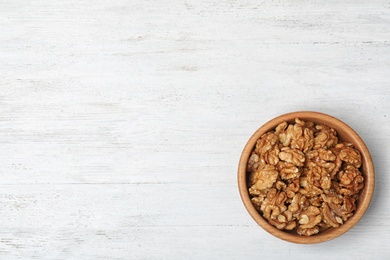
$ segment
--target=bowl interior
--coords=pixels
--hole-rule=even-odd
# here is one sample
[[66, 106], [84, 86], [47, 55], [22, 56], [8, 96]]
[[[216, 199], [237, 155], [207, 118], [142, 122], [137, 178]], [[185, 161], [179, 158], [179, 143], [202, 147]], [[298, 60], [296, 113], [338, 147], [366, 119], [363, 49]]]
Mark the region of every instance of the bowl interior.
[[[290, 242], [306, 244], [318, 243], [327, 241], [337, 237], [343, 234], [353, 227], [360, 219], [367, 209], [372, 198], [374, 187], [374, 170], [372, 160], [369, 152], [363, 141], [355, 131], [343, 122], [331, 116], [316, 112], [295, 112], [286, 114], [273, 119], [262, 126], [254, 133], [245, 146], [240, 159], [238, 173], [238, 182], [240, 194], [243, 202], [247, 210], [254, 220], [268, 232], [279, 238]], [[337, 228], [331, 228], [309, 237], [301, 236], [291, 231], [282, 231], [269, 224], [254, 207], [250, 199], [247, 184], [247, 162], [254, 147], [261, 135], [269, 131], [274, 130], [277, 125], [285, 121], [289, 123], [294, 123], [295, 118], [299, 118], [305, 121], [311, 121], [317, 124], [324, 124], [336, 130], [340, 141], [352, 143], [361, 153], [362, 157], [362, 166], [360, 169], [365, 179], [365, 186], [361, 192], [356, 211], [353, 216], [348, 219], [344, 224]]]

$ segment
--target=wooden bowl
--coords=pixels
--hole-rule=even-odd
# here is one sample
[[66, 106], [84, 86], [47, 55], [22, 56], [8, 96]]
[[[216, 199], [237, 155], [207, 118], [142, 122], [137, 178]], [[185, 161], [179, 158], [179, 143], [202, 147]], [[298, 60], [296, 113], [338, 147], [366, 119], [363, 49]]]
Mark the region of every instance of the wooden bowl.
[[[374, 191], [375, 176], [373, 163], [368, 149], [363, 141], [353, 129], [343, 122], [331, 116], [322, 113], [314, 112], [308, 112], [307, 111], [290, 113], [279, 116], [271, 120], [259, 128], [250, 138], [244, 148], [240, 158], [238, 170], [238, 185], [241, 198], [247, 210], [253, 219], [264, 229], [271, 234], [283, 240], [295, 243], [306, 244], [313, 244], [328, 241], [340, 236], [349, 230], [362, 218], [368, 207]], [[330, 228], [315, 235], [311, 236], [301, 236], [293, 232], [280, 230], [268, 223], [255, 208], [251, 201], [247, 185], [247, 162], [255, 146], [257, 140], [265, 133], [269, 131], [274, 130], [276, 126], [285, 121], [289, 123], [294, 123], [295, 118], [299, 118], [305, 121], [311, 121], [317, 124], [324, 124], [336, 130], [340, 141], [344, 141], [352, 143], [356, 149], [360, 150], [362, 157], [362, 166], [360, 169], [365, 179], [365, 186], [361, 192], [357, 208], [353, 216], [348, 219], [344, 224], [337, 228]]]

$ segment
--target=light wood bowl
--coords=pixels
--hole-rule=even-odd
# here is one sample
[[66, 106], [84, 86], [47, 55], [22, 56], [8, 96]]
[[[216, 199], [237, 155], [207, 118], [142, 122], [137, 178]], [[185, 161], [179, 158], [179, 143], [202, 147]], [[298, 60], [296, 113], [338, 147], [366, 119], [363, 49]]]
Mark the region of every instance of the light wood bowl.
[[[295, 243], [306, 244], [313, 244], [328, 241], [342, 235], [352, 228], [362, 217], [366, 211], [370, 203], [374, 190], [375, 176], [373, 163], [368, 149], [363, 141], [353, 129], [343, 122], [331, 116], [322, 113], [302, 111], [285, 114], [277, 117], [271, 120], [259, 128], [250, 138], [244, 148], [239, 162], [238, 173], [238, 185], [241, 198], [248, 212], [255, 221], [264, 229], [271, 234], [283, 240]], [[289, 123], [294, 123], [295, 118], [299, 118], [305, 121], [311, 121], [317, 124], [324, 124], [335, 129], [338, 134], [339, 140], [352, 143], [356, 149], [360, 150], [362, 157], [362, 166], [360, 169], [365, 179], [365, 188], [361, 191], [359, 201], [354, 215], [347, 220], [344, 224], [337, 228], [331, 228], [309, 237], [299, 235], [293, 232], [280, 230], [269, 224], [255, 208], [251, 201], [247, 185], [247, 163], [251, 153], [255, 146], [257, 140], [265, 133], [269, 131], [274, 130], [276, 126], [285, 121]]]

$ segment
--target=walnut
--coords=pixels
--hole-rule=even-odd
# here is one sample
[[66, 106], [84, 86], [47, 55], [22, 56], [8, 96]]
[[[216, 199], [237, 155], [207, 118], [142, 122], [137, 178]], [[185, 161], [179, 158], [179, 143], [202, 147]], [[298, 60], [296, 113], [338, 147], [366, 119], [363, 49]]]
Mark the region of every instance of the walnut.
[[299, 216], [299, 214], [309, 206], [309, 203], [306, 197], [299, 193], [297, 193], [293, 198], [290, 205], [288, 206], [288, 210], [295, 216]]
[[336, 167], [336, 165], [334, 162], [337, 158], [335, 154], [332, 151], [321, 148], [319, 148], [319, 149], [308, 152], [306, 156], [307, 159], [305, 163], [306, 167], [310, 167], [310, 163], [314, 163], [321, 167], [326, 169], [328, 173], [332, 173]]
[[277, 191], [275, 188], [271, 188], [266, 197], [262, 202], [260, 208], [260, 209], [263, 213], [263, 217], [269, 221], [270, 223], [278, 228], [284, 228], [287, 224], [287, 222], [281, 222], [278, 220], [282, 219], [279, 215], [282, 213], [287, 210], [287, 208], [285, 204], [287, 197], [285, 193], [286, 192]]
[[292, 231], [304, 236], [310, 236], [332, 227], [338, 227], [350, 218], [355, 212], [360, 191], [364, 188], [364, 178], [358, 168], [361, 167], [362, 159], [359, 151], [354, 148], [352, 144], [339, 142], [336, 131], [332, 128], [325, 125], [317, 125], [312, 122], [306, 122], [297, 118], [294, 123], [290, 124], [286, 122], [279, 124], [274, 130], [262, 135], [251, 154], [247, 166], [249, 191], [253, 205], [269, 223], [279, 229]]
[[314, 145], [313, 149], [325, 148], [326, 149], [330, 148], [336, 145], [338, 141], [337, 134], [335, 130], [325, 125], [317, 125], [315, 130], [319, 131], [315, 134], [314, 141]]
[[284, 218], [282, 218], [286, 223], [285, 229], [287, 230], [291, 230], [295, 228], [297, 224], [296, 223], [293, 219], [293, 213], [288, 210], [287, 210], [282, 213], [282, 216], [284, 216]]
[[295, 221], [291, 221], [287, 223], [285, 227], [286, 230], [293, 230], [297, 225]]
[[[323, 200], [321, 196], [319, 195], [317, 196], [311, 197], [308, 199], [310, 204], [311, 205], [316, 207], [320, 207], [322, 204]], [[323, 195], [322, 193], [321, 195]]]
[[285, 192], [277, 191], [276, 189], [272, 188], [268, 194], [266, 198], [262, 204], [261, 209], [263, 213], [263, 217], [267, 219], [270, 224], [280, 229], [285, 229], [290, 230], [296, 227], [296, 224], [294, 220], [291, 212], [287, 210], [287, 208], [285, 204], [287, 197]]
[[[341, 224], [354, 214], [353, 213], [353, 212], [356, 208], [355, 199], [349, 196], [344, 196], [341, 201], [341, 203], [327, 203], [329, 207], [336, 217], [335, 218], [337, 222]], [[342, 219], [340, 221], [339, 217], [340, 218]]]
[[248, 161], [247, 168], [249, 172], [253, 172], [260, 168], [260, 169], [264, 168], [268, 164], [272, 165], [276, 165], [279, 161], [279, 147], [275, 144], [278, 140], [278, 136], [272, 133], [266, 133], [257, 141], [255, 150], [252, 153]]
[[[322, 167], [317, 164], [313, 162], [309, 162], [309, 163], [305, 169], [304, 172], [307, 177], [307, 181], [311, 184], [312, 184], [318, 188], [321, 188], [325, 190], [329, 190], [331, 186], [331, 179], [327, 169], [323, 167]], [[311, 185], [307, 186], [310, 187], [310, 186]]]
[[296, 143], [298, 139], [302, 136], [303, 132], [302, 126], [298, 125], [300, 124], [295, 124], [293, 127], [291, 142], [290, 146], [292, 147], [294, 143]]
[[[254, 153], [252, 153], [248, 161], [247, 166], [248, 171], [251, 172], [256, 171], [260, 165], [261, 164], [260, 157], [258, 154]], [[262, 164], [265, 165], [265, 162]]]
[[345, 143], [338, 143], [335, 147], [331, 148], [332, 153], [336, 155], [336, 160], [334, 161], [336, 166], [334, 170], [331, 172], [332, 179], [335, 175], [340, 169], [342, 165], [342, 161], [343, 162], [340, 156], [341, 151], [347, 147]]
[[296, 134], [293, 137], [291, 141], [291, 148], [294, 148], [304, 152], [305, 153], [312, 149], [314, 145], [314, 141], [313, 130], [310, 128], [313, 128], [313, 123], [311, 122], [304, 122], [297, 118], [295, 121], [296, 122], [295, 127]]
[[252, 196], [251, 200], [256, 209], [259, 210], [261, 209], [261, 206], [266, 197], [267, 193], [263, 191], [259, 191], [255, 190], [257, 191], [256, 194], [250, 193], [253, 197]]
[[319, 148], [320, 149], [312, 150], [306, 154], [310, 160], [319, 161], [321, 160], [326, 161], [333, 161], [336, 159], [336, 155], [330, 150]]
[[258, 190], [254, 189], [251, 187], [249, 189], [249, 193], [252, 197], [255, 196], [259, 196], [263, 191]]
[[321, 194], [321, 197], [323, 201], [329, 204], [341, 204], [343, 201], [343, 197], [339, 194], [333, 192], [329, 192], [326, 194]]
[[342, 160], [338, 157], [337, 157], [334, 164], [334, 167], [331, 168], [333, 168], [330, 173], [331, 180], [332, 178], [333, 180], [335, 176], [339, 171], [342, 165]]
[[361, 155], [359, 151], [349, 146], [340, 151], [340, 159], [353, 166], [357, 168], [359, 168], [361, 165]]
[[268, 222], [279, 229], [291, 230], [295, 228], [297, 224], [296, 223], [293, 219], [292, 213], [289, 211], [287, 210], [282, 213], [278, 215], [275, 219], [268, 219]]
[[287, 186], [283, 181], [277, 181], [275, 185], [276, 189], [279, 190], [286, 190]]
[[271, 165], [276, 165], [279, 161], [279, 153], [280, 151], [278, 146], [276, 145], [274, 145], [273, 148], [272, 148], [264, 154], [264, 158], [265, 162]]
[[259, 169], [251, 174], [250, 179], [250, 184], [252, 184], [252, 189], [261, 190], [268, 189], [266, 188], [271, 188], [272, 186], [276, 181], [278, 177], [278, 173], [275, 169], [275, 166], [271, 165], [266, 165], [263, 169]]
[[321, 160], [319, 161], [317, 161], [316, 164], [324, 169], [328, 172], [331, 179], [335, 176], [332, 177], [332, 172], [333, 174], [335, 167], [336, 169], [336, 164], [332, 162], [329, 162]]
[[328, 224], [333, 227], [337, 227], [342, 224], [350, 217], [351, 217], [356, 209], [355, 199], [349, 196], [343, 196], [339, 194], [329, 194], [327, 195], [322, 195], [324, 202], [322, 206], [324, 218], [324, 222]]
[[337, 217], [332, 210], [331, 210], [326, 202], [325, 201], [322, 205], [322, 209], [324, 221], [327, 224], [333, 227], [339, 227], [339, 225], [343, 223], [341, 218]]
[[282, 122], [282, 123], [278, 125], [275, 129], [275, 134], [278, 134], [278, 139], [279, 137], [280, 142], [282, 142], [280, 139], [280, 133], [283, 133], [286, 129], [288, 127], [288, 123], [286, 122]]
[[279, 191], [274, 188], [271, 188], [268, 192], [261, 206], [261, 207], [265, 209], [268, 205], [271, 205], [279, 207], [281, 212], [285, 211], [287, 208], [284, 204], [287, 198], [285, 192], [283, 192]]
[[[278, 218], [274, 218], [276, 219], [267, 219], [269, 223], [279, 229], [285, 229], [285, 228], [287, 224], [287, 223], [281, 221], [280, 222]], [[280, 214], [279, 216], [281, 216]]]
[[282, 148], [280, 153], [279, 154], [279, 159], [283, 161], [288, 163], [292, 163], [296, 166], [303, 166], [305, 161], [305, 155], [300, 151], [296, 149], [292, 149], [287, 147], [283, 147], [285, 148]]
[[300, 178], [300, 187], [299, 192], [304, 195], [308, 197], [313, 197], [319, 195], [323, 193], [322, 189], [321, 189], [313, 184], [310, 180], [310, 182], [308, 181], [308, 177], [304, 177]]
[[287, 196], [285, 192], [279, 191], [275, 198], [275, 204], [278, 205], [278, 206], [281, 210], [281, 212], [285, 211], [287, 209], [287, 205], [286, 207], [285, 203], [287, 199]]
[[323, 202], [322, 209], [324, 217], [324, 222], [329, 225], [333, 227], [337, 227], [349, 218], [353, 214], [349, 214], [357, 208], [351, 206], [354, 201], [351, 201], [348, 197], [348, 199], [339, 194], [334, 193], [330, 193], [326, 195], [322, 194]]
[[345, 170], [339, 172], [338, 175], [340, 189], [339, 192], [344, 195], [352, 195], [357, 194], [360, 190], [364, 188], [364, 178], [357, 168], [353, 167], [355, 166], [348, 165]]
[[259, 156], [263, 156], [267, 151], [271, 150], [278, 140], [278, 136], [275, 134], [271, 132], [269, 132], [261, 136], [261, 138], [257, 141], [255, 150], [254, 150]]
[[309, 151], [314, 145], [313, 126], [313, 122], [305, 122], [297, 118], [294, 125], [285, 123], [280, 124], [276, 129], [276, 133], [278, 134], [280, 143], [285, 147], [291, 146], [289, 147], [305, 152]]
[[292, 125], [288, 125], [288, 127], [287, 127], [287, 123], [285, 126], [283, 125], [284, 128], [288, 128], [282, 131], [280, 131], [282, 127], [280, 127], [283, 123], [277, 127], [279, 135], [278, 137], [280, 142], [285, 147], [289, 146], [294, 133], [294, 126]]
[[261, 209], [263, 212], [263, 217], [267, 219], [275, 219], [281, 212], [279, 207], [274, 205], [265, 205], [267, 206], [262, 206]]
[[315, 226], [315, 227], [307, 229], [301, 228], [303, 227], [298, 227], [297, 232], [299, 235], [306, 236], [311, 236], [319, 233], [319, 227]]
[[304, 229], [312, 228], [321, 222], [322, 218], [321, 216], [321, 212], [319, 208], [314, 206], [309, 206], [307, 209], [302, 212], [301, 213], [299, 217], [299, 224], [301, 224], [300, 227]]
[[286, 189], [286, 193], [288, 198], [293, 198], [295, 196], [296, 192], [298, 192], [300, 188], [299, 178], [295, 178], [289, 181], [292, 181], [287, 185]]
[[281, 179], [284, 180], [288, 180], [293, 179], [299, 177], [301, 173], [300, 169], [293, 164], [292, 163], [288, 163], [281, 161], [279, 161], [279, 162], [276, 167], [276, 168], [279, 173]]
[[332, 226], [324, 222], [324, 217], [321, 223], [320, 221], [320, 223], [316, 226], [318, 227], [320, 232], [325, 230], [331, 228]]
[[355, 199], [349, 196], [344, 196], [343, 201], [342, 207], [338, 209], [340, 210], [335, 213], [340, 216], [345, 221], [350, 217], [354, 214], [353, 213], [356, 209]]

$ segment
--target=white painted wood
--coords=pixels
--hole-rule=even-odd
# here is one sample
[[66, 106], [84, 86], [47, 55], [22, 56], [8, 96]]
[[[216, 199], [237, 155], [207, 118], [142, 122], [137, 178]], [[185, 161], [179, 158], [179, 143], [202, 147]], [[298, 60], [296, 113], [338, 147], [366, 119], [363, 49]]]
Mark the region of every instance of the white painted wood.
[[[390, 186], [388, 152], [390, 148], [390, 4], [385, 1], [128, 1], [0, 1], [0, 259], [269, 259], [384, 259], [390, 255], [389, 242]], [[352, 126], [364, 139], [374, 158], [377, 177], [376, 191], [371, 206], [362, 221], [348, 233], [335, 240], [317, 245], [297, 245], [278, 240], [259, 228], [245, 211], [237, 192], [236, 173], [239, 156], [246, 141], [258, 127], [275, 116], [297, 110], [314, 110], [334, 115]]]

